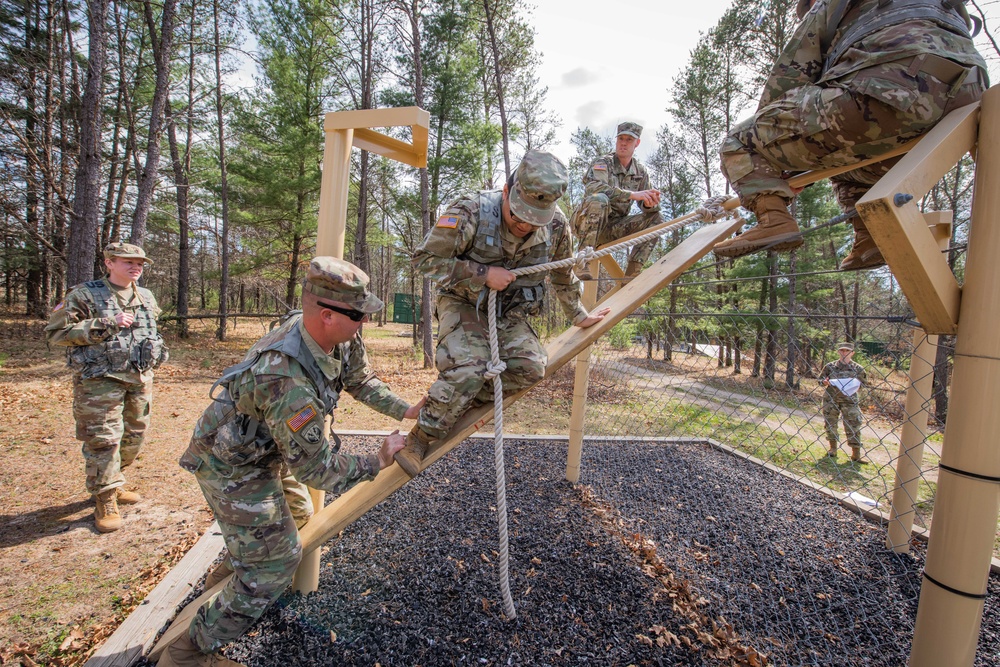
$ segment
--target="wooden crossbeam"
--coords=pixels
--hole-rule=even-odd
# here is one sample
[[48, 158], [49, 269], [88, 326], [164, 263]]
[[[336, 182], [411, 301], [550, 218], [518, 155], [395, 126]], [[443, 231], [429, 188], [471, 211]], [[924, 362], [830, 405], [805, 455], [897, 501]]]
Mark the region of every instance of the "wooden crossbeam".
[[[417, 107], [392, 108], [330, 112], [324, 117], [324, 131], [331, 133], [346, 130], [352, 130], [353, 146], [417, 167], [426, 167], [428, 143], [429, 112]], [[377, 127], [401, 127], [409, 127], [411, 132], [411, 142], [406, 142], [370, 129]]]
[[951, 112], [918, 142], [916, 147], [904, 157], [859, 200], [856, 207], [925, 331], [932, 334], [952, 334], [957, 332], [960, 302], [960, 287], [918, 207], [923, 196], [968, 152], [974, 149], [978, 132], [979, 102]]

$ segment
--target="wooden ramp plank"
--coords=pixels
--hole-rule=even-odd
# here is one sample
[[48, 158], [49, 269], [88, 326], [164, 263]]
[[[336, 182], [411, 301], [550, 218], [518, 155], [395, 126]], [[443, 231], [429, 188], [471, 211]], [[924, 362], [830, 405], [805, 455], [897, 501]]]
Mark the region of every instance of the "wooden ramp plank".
[[223, 538], [217, 524], [213, 523], [198, 541], [108, 639], [88, 660], [84, 667], [127, 667], [135, 663], [152, 643], [166, 619], [173, 615], [175, 609], [193, 590], [193, 582], [198, 580], [205, 572], [205, 563], [217, 557], [225, 547]]

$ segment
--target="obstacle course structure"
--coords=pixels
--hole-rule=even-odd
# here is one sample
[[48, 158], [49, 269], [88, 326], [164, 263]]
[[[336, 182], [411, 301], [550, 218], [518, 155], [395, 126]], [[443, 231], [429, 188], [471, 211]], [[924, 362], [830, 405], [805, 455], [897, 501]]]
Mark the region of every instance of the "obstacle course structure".
[[[1000, 394], [1000, 351], [993, 321], [1000, 309], [1000, 266], [991, 258], [1000, 255], [1000, 233], [990, 223], [1000, 212], [1000, 91], [994, 86], [979, 103], [952, 113], [927, 135], [857, 205], [927, 334], [957, 333], [958, 345], [953, 386], [953, 406], [948, 418], [935, 513], [910, 665], [973, 665], [1000, 504], [1000, 450], [991, 444], [991, 435], [1000, 431], [1000, 416], [988, 400]], [[578, 380], [566, 477], [578, 478], [581, 462], [587, 352], [595, 341], [742, 225], [739, 219], [703, 226], [628, 284], [607, 294], [601, 303], [611, 308], [611, 315], [589, 329], [571, 328], [550, 342], [548, 376], [576, 357]], [[964, 287], [960, 288], [941, 257], [937, 239], [916, 204], [920, 197], [968, 150], [978, 157], [971, 240]], [[319, 511], [302, 531], [304, 552], [312, 552], [410, 480], [397, 466], [389, 467], [372, 482], [360, 484]], [[336, 230], [329, 231], [330, 205], [338, 199], [328, 185], [345, 182], [351, 131], [327, 119], [328, 140], [320, 218], [320, 253], [336, 254]], [[448, 436], [430, 449], [424, 467], [431, 466], [489, 420], [489, 408], [471, 410]], [[207, 592], [183, 611], [150, 654], [152, 660], [186, 626], [197, 607], [215, 591]], [[419, 114], [411, 111], [414, 145], [391, 144], [392, 150], [419, 153]], [[612, 278], [621, 278], [622, 270], [609, 256], [600, 260]], [[349, 122], [379, 127], [390, 123], [356, 117]], [[588, 285], [587, 297], [596, 302], [596, 287]], [[505, 399], [507, 405], [521, 397], [523, 393]], [[371, 140], [365, 131], [353, 136]]]

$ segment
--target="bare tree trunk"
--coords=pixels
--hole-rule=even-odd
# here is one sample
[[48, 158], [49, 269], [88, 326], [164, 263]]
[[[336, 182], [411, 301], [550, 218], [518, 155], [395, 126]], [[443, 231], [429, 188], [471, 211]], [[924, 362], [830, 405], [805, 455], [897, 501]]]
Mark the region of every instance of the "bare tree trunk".
[[221, 244], [221, 265], [219, 309], [219, 326], [215, 337], [222, 342], [226, 338], [229, 282], [229, 230], [228, 207], [228, 184], [222, 88], [221, 73], [221, 41], [219, 21], [219, 0], [213, 0], [214, 42], [214, 60], [216, 80], [215, 90], [216, 118], [218, 129], [218, 154], [220, 169], [220, 188], [222, 223]]
[[795, 322], [796, 298], [796, 280], [795, 275], [796, 269], [797, 251], [793, 249], [790, 254], [789, 277], [788, 276], [789, 289], [788, 312], [791, 316], [787, 318], [787, 364], [785, 376], [785, 384], [788, 389], [792, 390], [796, 388], [797, 384], [795, 377], [796, 357], [799, 345], [796, 336]]
[[[776, 364], [777, 346], [776, 326], [772, 319], [767, 329], [767, 336], [764, 365], [764, 386], [768, 388], [774, 385]], [[768, 251], [769, 281], [768, 312], [773, 316], [777, 310], [777, 256], [773, 251]]]
[[170, 69], [172, 59], [174, 23], [176, 0], [163, 0], [160, 35], [156, 35], [156, 29], [150, 0], [144, 0], [143, 7], [152, 46], [156, 71], [155, 85], [148, 131], [147, 153], [144, 167], [138, 175], [138, 192], [132, 220], [130, 242], [141, 245], [145, 242], [147, 231], [147, 222], [157, 181], [160, 155], [160, 143], [164, 122], [164, 111], [169, 97]]
[[495, 9], [490, 0], [483, 0], [487, 29], [490, 40], [490, 46], [493, 58], [494, 69], [498, 106], [501, 122], [502, 140], [505, 171], [505, 180], [510, 176], [511, 170], [509, 152], [508, 123], [505, 106], [503, 83], [501, 73], [499, 46], [494, 23]]
[[107, 34], [105, 25], [108, 7], [107, 0], [88, 0], [88, 28], [89, 44], [87, 77], [80, 109], [80, 152], [75, 181], [75, 189], [72, 215], [69, 233], [67, 265], [67, 284], [74, 285], [92, 279], [96, 248], [99, 211], [99, 189], [101, 170], [102, 86], [106, 60]]

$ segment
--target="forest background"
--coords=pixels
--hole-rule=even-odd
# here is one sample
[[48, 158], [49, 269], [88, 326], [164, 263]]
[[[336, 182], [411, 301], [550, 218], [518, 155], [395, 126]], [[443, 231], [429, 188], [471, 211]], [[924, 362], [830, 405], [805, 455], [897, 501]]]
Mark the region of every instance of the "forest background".
[[[8, 311], [43, 319], [71, 286], [102, 274], [100, 249], [111, 240], [142, 244], [157, 262], [143, 276], [183, 338], [193, 317], [216, 317], [221, 340], [234, 313], [281, 313], [297, 306], [303, 266], [314, 255], [323, 145], [322, 118], [327, 111], [417, 105], [431, 113], [428, 168], [417, 170], [363, 151], [353, 151], [346, 257], [370, 273], [374, 290], [390, 305], [396, 293], [409, 294], [421, 307], [412, 332], [425, 367], [432, 365], [431, 286], [410, 268], [409, 258], [444, 205], [463, 192], [498, 187], [528, 148], [551, 148], [562, 121], [537, 73], [542, 59], [526, 0], [273, 0], [228, 4], [213, 0], [0, 0], [0, 222], [4, 302]], [[689, 213], [708, 197], [730, 190], [718, 170], [717, 147], [730, 126], [753, 110], [761, 83], [795, 27], [794, 0], [736, 0], [692, 50], [678, 75], [657, 85], [671, 122], [646, 131], [646, 163], [663, 196], [663, 216], [668, 219]], [[857, 338], [858, 304], [894, 298], [898, 290], [887, 272], [819, 275], [795, 282], [777, 276], [829, 269], [850, 246], [849, 225], [824, 229], [790, 257], [754, 256], [710, 267], [717, 280], [762, 276], [762, 280], [660, 292], [648, 309], [663, 312], [836, 308], [844, 323], [805, 333], [816, 339]], [[956, 222], [950, 260], [960, 278], [971, 194], [972, 164], [966, 160], [941, 181], [924, 202], [926, 208], [955, 210]], [[568, 214], [582, 196], [582, 172], [595, 157], [610, 151], [614, 136], [580, 126], [572, 133], [571, 188], [561, 203]], [[828, 185], [810, 187], [799, 199], [795, 211], [805, 229], [816, 226], [837, 213]], [[978, 41], [996, 77], [1000, 52], [994, 37], [998, 1], [970, 0], [969, 11], [986, 23]], [[745, 332], [716, 318], [700, 332], [723, 343], [720, 361], [763, 331]], [[567, 322], [550, 306], [540, 326], [549, 333]], [[255, 86], [234, 86], [249, 61], [255, 63]], [[685, 238], [680, 230], [663, 239], [654, 258]], [[679, 333], [670, 318], [651, 326], [673, 339]]]

